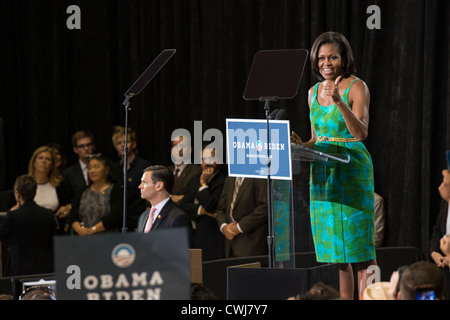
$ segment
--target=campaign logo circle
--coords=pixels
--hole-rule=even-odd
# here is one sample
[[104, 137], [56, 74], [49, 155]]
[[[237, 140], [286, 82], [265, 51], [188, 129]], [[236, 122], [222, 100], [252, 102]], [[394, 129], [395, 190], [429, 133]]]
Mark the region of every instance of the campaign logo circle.
[[263, 149], [263, 145], [261, 141], [262, 140], [258, 140], [256, 144], [256, 148], [259, 152]]
[[124, 243], [117, 245], [112, 251], [111, 257], [114, 264], [117, 266], [121, 268], [125, 268], [130, 266], [134, 261], [136, 256], [134, 248], [131, 245]]

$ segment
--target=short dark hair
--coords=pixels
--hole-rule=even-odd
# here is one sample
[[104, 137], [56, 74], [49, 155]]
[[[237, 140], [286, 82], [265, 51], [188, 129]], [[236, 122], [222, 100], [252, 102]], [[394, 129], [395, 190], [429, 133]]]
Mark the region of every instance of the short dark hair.
[[73, 135], [71, 140], [72, 144], [73, 147], [77, 147], [77, 142], [78, 140], [86, 137], [90, 138], [92, 143], [95, 144], [94, 137], [90, 130], [80, 130], [76, 132]]
[[400, 280], [400, 284], [401, 300], [416, 300], [416, 290], [421, 289], [434, 290], [436, 298], [441, 299], [444, 294], [444, 273], [435, 265], [428, 261], [420, 261], [412, 264], [404, 271]]
[[155, 165], [153, 166], [148, 167], [143, 171], [146, 172], [152, 172], [152, 179], [153, 183], [159, 182], [163, 182], [165, 190], [171, 195], [173, 191], [174, 181], [173, 173], [166, 167], [161, 165]]
[[36, 194], [37, 186], [36, 180], [31, 176], [26, 174], [19, 176], [16, 180], [14, 186], [14, 190], [17, 191], [25, 202], [28, 201], [33, 200]]
[[341, 75], [344, 79], [352, 75], [356, 72], [353, 55], [352, 49], [350, 45], [345, 36], [339, 33], [335, 32], [325, 32], [320, 35], [315, 41], [312, 46], [310, 57], [310, 60], [312, 71], [315, 77], [322, 81], [324, 80], [323, 76], [320, 73], [318, 66], [318, 56], [319, 48], [324, 44], [336, 44], [338, 48], [340, 54], [343, 60], [343, 64], [342, 68], [343, 72]]

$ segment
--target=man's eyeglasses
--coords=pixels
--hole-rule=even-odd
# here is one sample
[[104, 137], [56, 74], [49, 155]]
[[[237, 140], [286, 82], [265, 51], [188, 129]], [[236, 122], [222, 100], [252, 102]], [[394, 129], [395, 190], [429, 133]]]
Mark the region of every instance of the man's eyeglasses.
[[93, 147], [91, 146], [94, 144], [90, 143], [86, 143], [88, 144], [84, 144], [76, 146], [76, 148], [81, 149]]

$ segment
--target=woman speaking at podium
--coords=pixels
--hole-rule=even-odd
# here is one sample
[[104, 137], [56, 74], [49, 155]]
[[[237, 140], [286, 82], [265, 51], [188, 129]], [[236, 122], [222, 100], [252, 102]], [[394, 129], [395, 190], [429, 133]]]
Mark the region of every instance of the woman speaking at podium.
[[313, 74], [321, 81], [310, 88], [308, 95], [308, 102], [310, 109], [311, 139], [304, 143], [294, 131], [291, 137], [292, 142], [332, 155], [350, 155], [350, 163], [332, 162], [311, 162], [310, 183], [310, 211], [312, 231], [317, 260], [319, 262], [340, 263], [340, 292], [342, 297], [352, 299], [354, 285], [352, 263], [357, 266], [359, 297], [367, 285], [367, 268], [371, 265], [376, 265], [376, 256], [374, 242], [374, 184], [372, 158], [363, 143], [368, 134], [370, 94], [367, 85], [360, 79], [354, 76], [355, 69], [352, 50], [346, 38], [341, 34], [333, 32], [327, 32], [320, 35], [315, 41], [311, 50], [310, 60]]

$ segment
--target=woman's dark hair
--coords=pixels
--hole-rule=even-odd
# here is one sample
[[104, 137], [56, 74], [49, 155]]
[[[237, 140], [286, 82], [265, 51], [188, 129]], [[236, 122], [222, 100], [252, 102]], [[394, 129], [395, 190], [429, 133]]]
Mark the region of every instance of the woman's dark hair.
[[88, 165], [90, 161], [94, 159], [99, 161], [108, 169], [108, 173], [106, 179], [108, 182], [113, 183], [118, 183], [117, 179], [113, 165], [112, 161], [105, 155], [100, 153], [96, 153], [98, 154], [93, 154], [89, 156], [88, 163]]
[[64, 150], [59, 143], [55, 142], [51, 142], [46, 145], [51, 148], [54, 152], [56, 150], [61, 156], [61, 164], [59, 168], [56, 169], [59, 170], [62, 174], [62, 172], [67, 166], [67, 157], [64, 151]]
[[152, 182], [155, 183], [160, 181], [164, 183], [164, 187], [166, 191], [170, 194], [172, 194], [173, 190], [174, 182], [174, 178], [173, 174], [167, 167], [160, 165], [154, 165], [156, 166], [151, 166], [146, 168], [143, 172], [152, 172]]
[[352, 49], [349, 43], [346, 38], [342, 34], [335, 32], [325, 32], [318, 37], [313, 44], [311, 49], [310, 60], [312, 71], [315, 77], [322, 81], [324, 80], [323, 76], [320, 73], [318, 65], [318, 56], [319, 48], [324, 44], [336, 44], [342, 59], [343, 64], [342, 68], [342, 72], [341, 77], [346, 78], [352, 75], [356, 72], [353, 55]]

